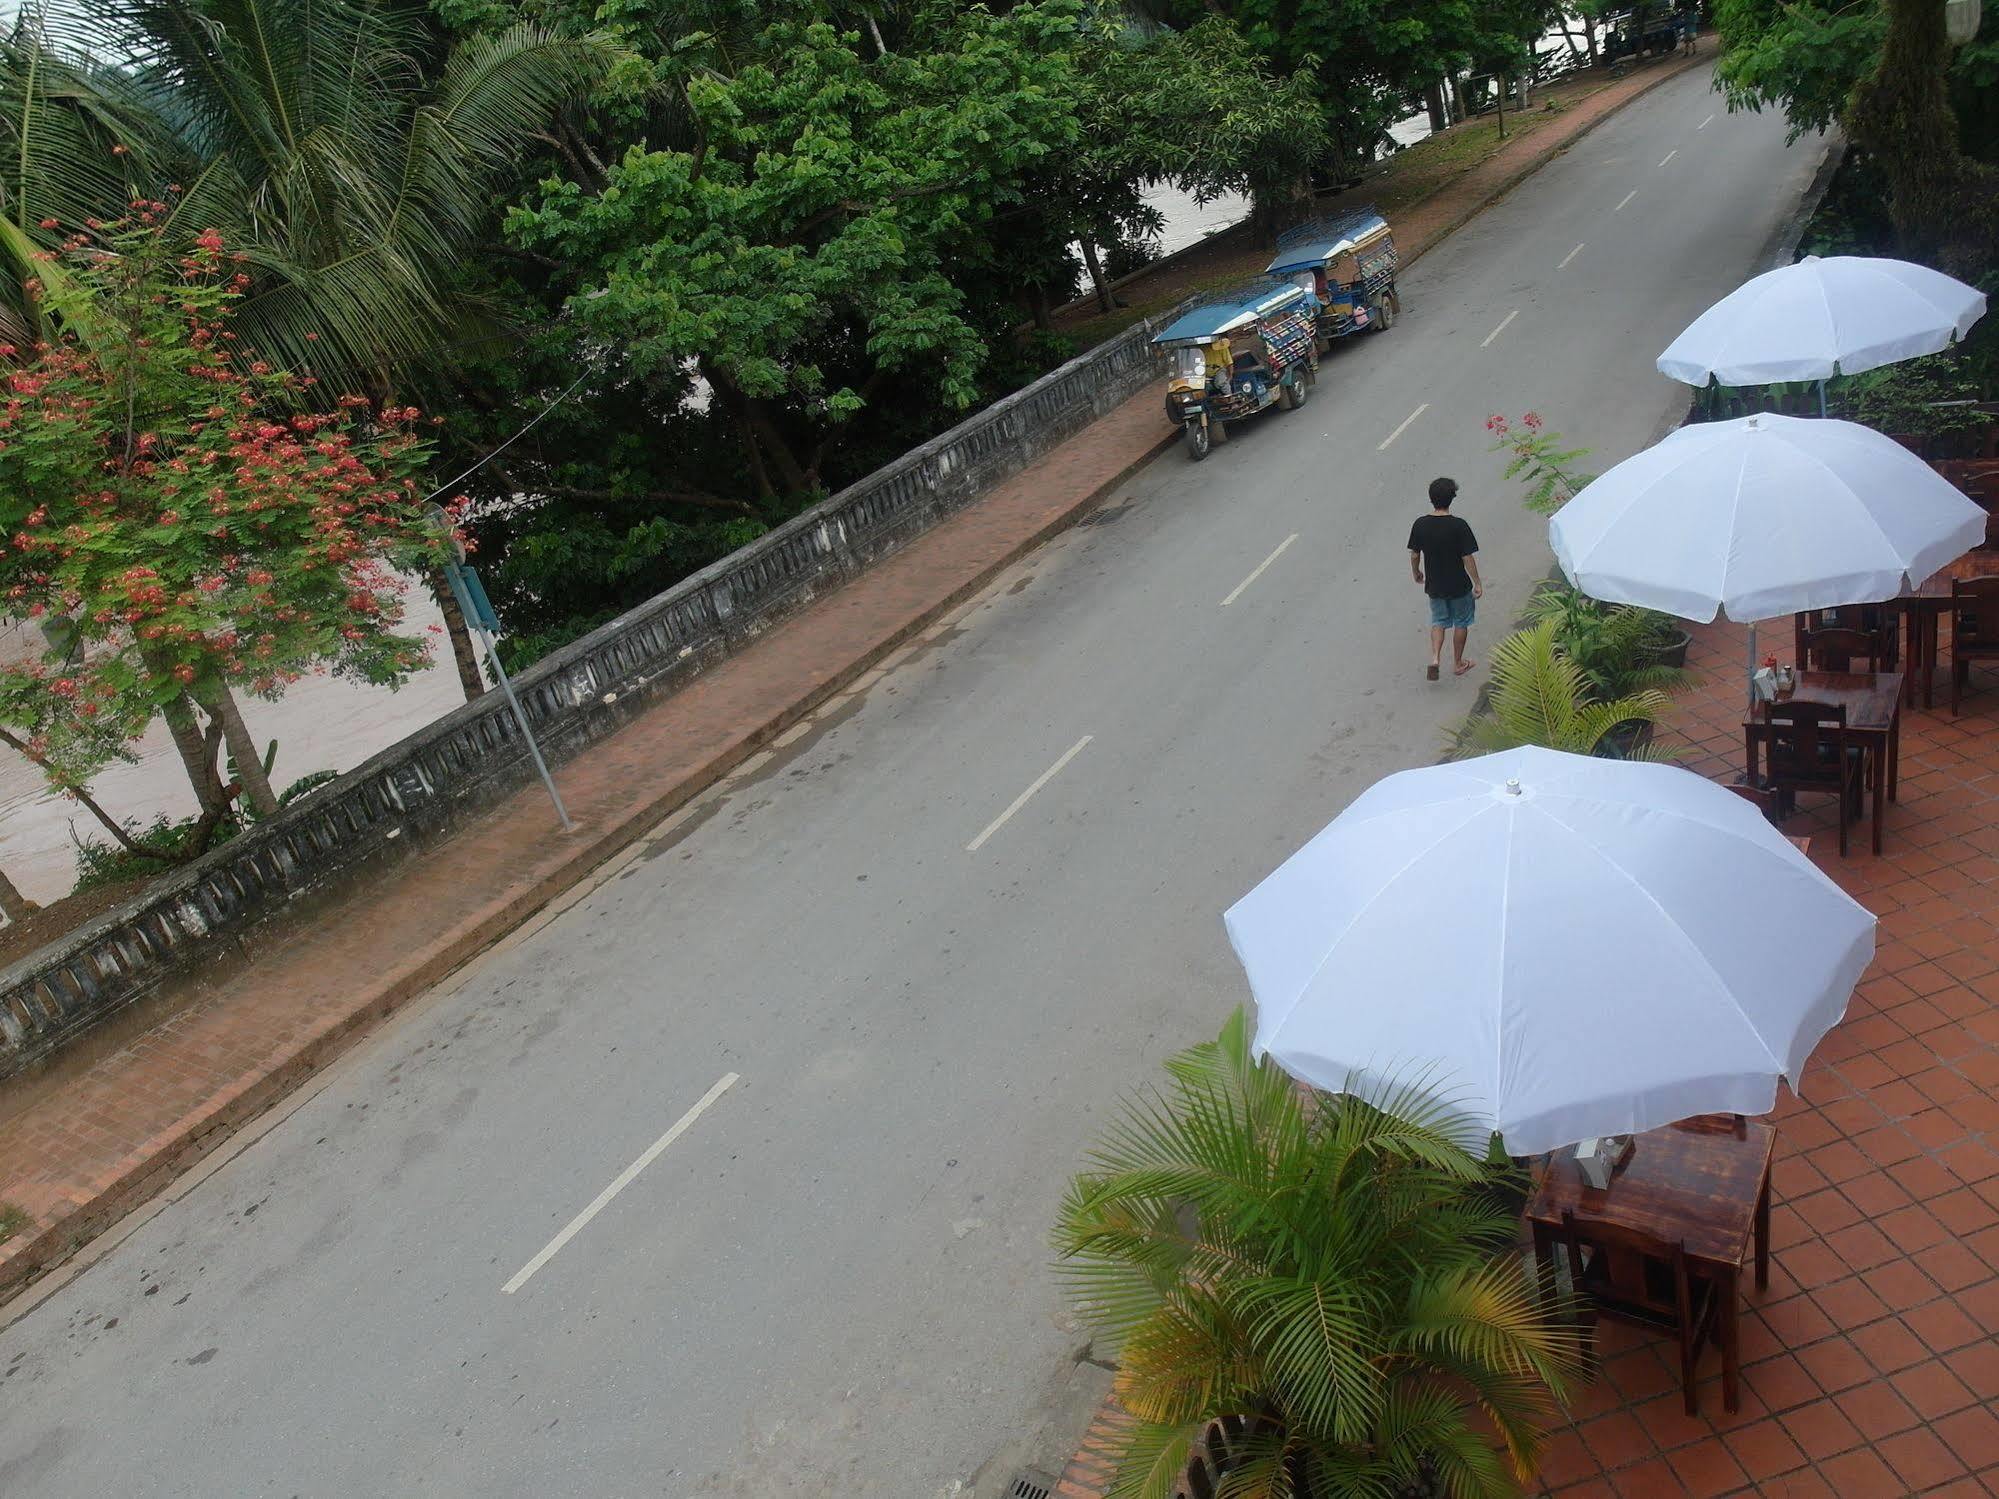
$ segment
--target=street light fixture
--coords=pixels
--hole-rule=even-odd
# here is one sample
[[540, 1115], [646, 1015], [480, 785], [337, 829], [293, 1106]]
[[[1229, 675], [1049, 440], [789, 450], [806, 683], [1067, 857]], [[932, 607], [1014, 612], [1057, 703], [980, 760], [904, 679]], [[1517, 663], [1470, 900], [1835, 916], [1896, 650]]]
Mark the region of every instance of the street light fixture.
[[1946, 0], [1944, 5], [1947, 39], [1954, 45], [1962, 45], [1974, 39], [1979, 32], [1982, 16], [1982, 0]]

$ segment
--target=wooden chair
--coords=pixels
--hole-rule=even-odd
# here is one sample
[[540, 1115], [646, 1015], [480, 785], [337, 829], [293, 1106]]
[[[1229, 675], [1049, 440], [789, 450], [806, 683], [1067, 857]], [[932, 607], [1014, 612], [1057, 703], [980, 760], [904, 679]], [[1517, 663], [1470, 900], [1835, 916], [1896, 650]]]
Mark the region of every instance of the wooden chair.
[[[1897, 611], [1889, 605], [1871, 604], [1800, 612], [1794, 615], [1794, 658], [1800, 669], [1894, 671], [1899, 661], [1900, 631]], [[1819, 641], [1816, 653], [1811, 647], [1812, 638], [1829, 634], [1867, 637], [1864, 649], [1852, 639]], [[1859, 669], [1851, 665], [1856, 656], [1868, 659], [1872, 663]]]
[[1689, 1274], [1683, 1244], [1673, 1242], [1662, 1257], [1659, 1243], [1616, 1225], [1578, 1224], [1571, 1210], [1562, 1213], [1562, 1231], [1572, 1283], [1585, 1310], [1584, 1334], [1593, 1349], [1595, 1312], [1673, 1333], [1677, 1342], [1685, 1413], [1698, 1415], [1697, 1370], [1700, 1353], [1714, 1338], [1720, 1303], [1714, 1282]]
[[1803, 632], [1799, 642], [1798, 662], [1802, 668], [1833, 672], [1878, 672], [1885, 669], [1884, 660], [1885, 648], [1879, 631], [1829, 626]]
[[1973, 663], [1999, 661], [1999, 577], [1954, 581], [1952, 590], [1950, 655], [1951, 711], [1954, 717], [1960, 712], [1961, 697]]
[[1838, 795], [1840, 856], [1848, 854], [1848, 825], [1861, 809], [1864, 748], [1847, 737], [1845, 707], [1795, 700], [1769, 704], [1763, 721], [1745, 725], [1745, 749], [1751, 784], [1777, 794], [1780, 816], [1789, 812], [1799, 791]]

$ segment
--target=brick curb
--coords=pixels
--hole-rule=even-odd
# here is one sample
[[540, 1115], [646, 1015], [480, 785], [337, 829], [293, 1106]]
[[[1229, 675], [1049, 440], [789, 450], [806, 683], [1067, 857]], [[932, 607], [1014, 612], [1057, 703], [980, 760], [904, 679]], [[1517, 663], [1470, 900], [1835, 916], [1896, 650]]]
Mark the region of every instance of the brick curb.
[[[376, 973], [368, 988], [215, 1088], [201, 1104], [146, 1135], [116, 1166], [50, 1192], [72, 1204], [68, 1211], [35, 1210], [37, 1229], [0, 1246], [0, 1304], [64, 1261], [118, 1218], [139, 1206], [226, 1136], [283, 1097], [299, 1081], [332, 1061], [383, 1018], [436, 984], [602, 866], [672, 812], [687, 803], [1007, 568], [1069, 526], [1133, 473], [1178, 441], [1175, 431], [1134, 444], [1126, 460], [966, 572], [947, 592], [930, 600], [803, 692], [765, 709], [701, 762], [656, 793], [621, 807], [604, 825], [528, 885], [469, 914], [397, 964]], [[1535, 151], [1487, 190], [1473, 189], [1458, 214], [1404, 255], [1410, 264], [1617, 110], [1704, 59], [1696, 58], [1663, 70], [1618, 102]], [[1155, 400], [1150, 390], [1126, 405]], [[1085, 431], [1097, 433], [1108, 417]]]

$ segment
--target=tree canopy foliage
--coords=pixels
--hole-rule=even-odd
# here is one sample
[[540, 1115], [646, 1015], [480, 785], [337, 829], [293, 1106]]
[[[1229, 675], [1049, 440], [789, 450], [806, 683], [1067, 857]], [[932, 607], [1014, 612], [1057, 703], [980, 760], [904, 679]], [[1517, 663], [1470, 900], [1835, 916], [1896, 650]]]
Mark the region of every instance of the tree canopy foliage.
[[[75, 251], [140, 201], [166, 254], [226, 243], [231, 259], [225, 362], [276, 420], [346, 422], [336, 392], [369, 399], [355, 442], [414, 401], [440, 413], [429, 481], [465, 475], [468, 532], [517, 657], [533, 657], [671, 584], [1074, 353], [1050, 314], [1086, 285], [1110, 308], [1110, 278], [1145, 255], [1161, 223], [1147, 193], [1165, 183], [1201, 198], [1244, 192], [1277, 219], [1373, 148], [1421, 90], [1465, 69], [1510, 65], [1555, 8], [1541, 0], [988, 0], [112, 0], [86, 7], [29, 0], [0, 39], [0, 339], [14, 368], [107, 369], [141, 325]], [[361, 666], [353, 648], [320, 638], [298, 652], [274, 635], [269, 676], [221, 665], [227, 652], [131, 668], [183, 740], [209, 691], [261, 690], [309, 661]], [[116, 509], [130, 527], [100, 549], [136, 567], [153, 547], [178, 556], [188, 535], [142, 519], [138, 493], [185, 514], [165, 474], [139, 466]], [[45, 697], [13, 718], [64, 766], [88, 765], [105, 747], [101, 727], [61, 745]], [[210, 578], [206, 556], [174, 562], [190, 587]], [[460, 638], [460, 672], [474, 691], [478, 669]], [[402, 668], [385, 657], [365, 673], [392, 679]]]

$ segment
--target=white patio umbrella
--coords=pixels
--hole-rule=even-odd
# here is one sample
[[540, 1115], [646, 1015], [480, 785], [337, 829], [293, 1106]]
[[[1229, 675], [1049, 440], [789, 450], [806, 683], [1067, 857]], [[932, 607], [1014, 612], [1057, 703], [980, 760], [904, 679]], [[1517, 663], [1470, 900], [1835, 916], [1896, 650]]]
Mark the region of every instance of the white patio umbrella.
[[1377, 784], [1226, 913], [1225, 924], [1257, 1002], [1255, 1049], [1314, 1087], [1359, 1092], [1420, 1077], [1503, 1134], [1510, 1154], [1535, 1154], [1591, 1137], [1649, 1129], [1698, 1112], [1767, 1112], [1780, 1076], [1795, 1088], [1810, 1052], [1840, 1017], [1873, 952], [1875, 919], [1822, 874], [1748, 802], [1678, 766], [1596, 759], [1531, 748], [1396, 774]]
[[1984, 293], [1927, 267], [1891, 258], [1811, 257], [1753, 278], [1704, 312], [1658, 357], [1657, 368], [1672, 378], [1701, 388], [1712, 379], [1730, 387], [1853, 374], [1944, 349], [1965, 334], [1987, 308]]
[[1550, 543], [1565, 574], [1582, 592], [1602, 601], [1646, 606], [1702, 623], [1720, 613], [1751, 624], [1750, 661], [1754, 668], [1754, 621], [1792, 612], [1884, 601], [1920, 583], [1985, 539], [1985, 512], [1904, 447], [1868, 428], [1844, 421], [1765, 415], [1683, 427], [1585, 486], [1550, 522]]

